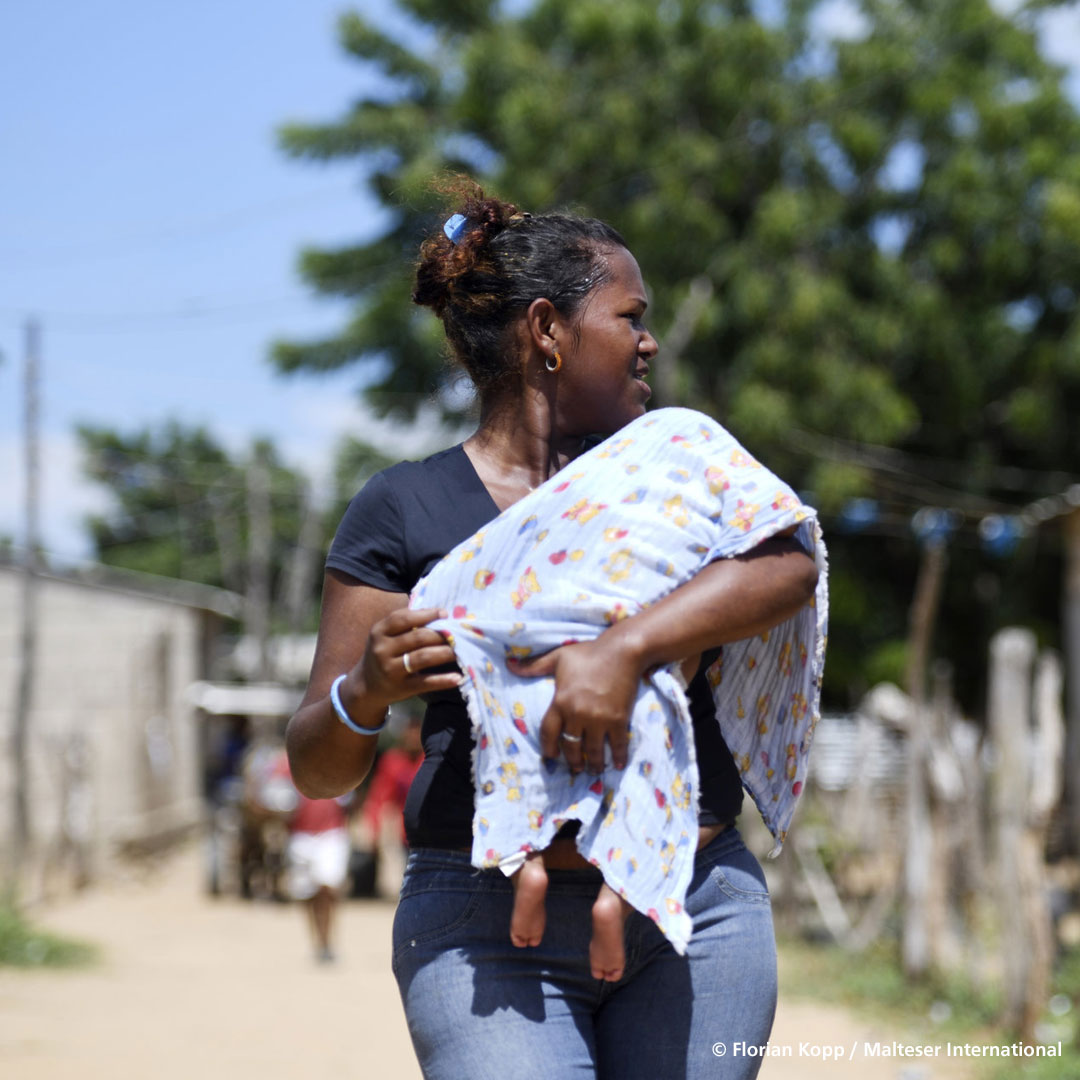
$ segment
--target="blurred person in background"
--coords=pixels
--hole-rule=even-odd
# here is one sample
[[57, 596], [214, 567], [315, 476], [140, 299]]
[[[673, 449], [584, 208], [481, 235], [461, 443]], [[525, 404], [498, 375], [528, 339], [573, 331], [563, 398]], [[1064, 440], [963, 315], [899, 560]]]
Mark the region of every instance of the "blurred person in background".
[[294, 787], [287, 756], [283, 750], [275, 764], [271, 781], [282, 784], [288, 783], [295, 794], [294, 807], [288, 815], [289, 836], [286, 851], [288, 891], [291, 898], [303, 902], [308, 913], [317, 962], [324, 963], [334, 962], [333, 933], [337, 906], [348, 874], [350, 848], [348, 814], [352, 794], [330, 799], [310, 799]]
[[403, 848], [408, 844], [403, 813], [409, 789], [422, 761], [421, 723], [419, 716], [410, 716], [402, 733], [400, 743], [380, 753], [373, 769], [361, 813], [361, 822], [370, 839], [373, 852], [378, 853], [386, 834], [391, 828]]

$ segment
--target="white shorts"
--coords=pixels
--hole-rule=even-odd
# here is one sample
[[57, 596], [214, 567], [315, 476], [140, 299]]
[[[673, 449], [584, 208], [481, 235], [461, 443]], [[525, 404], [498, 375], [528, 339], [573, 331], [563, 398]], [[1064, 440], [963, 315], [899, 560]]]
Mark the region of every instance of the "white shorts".
[[337, 891], [344, 884], [347, 874], [350, 849], [348, 830], [341, 828], [318, 833], [295, 833], [290, 836], [287, 851], [290, 896], [298, 900], [309, 900], [323, 885]]

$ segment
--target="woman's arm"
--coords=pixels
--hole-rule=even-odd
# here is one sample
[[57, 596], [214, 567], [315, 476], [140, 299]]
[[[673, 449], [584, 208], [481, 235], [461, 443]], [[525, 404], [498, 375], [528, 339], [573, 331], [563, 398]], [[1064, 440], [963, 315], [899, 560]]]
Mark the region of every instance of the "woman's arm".
[[[541, 724], [541, 752], [555, 758], [561, 751], [572, 769], [603, 770], [605, 737], [611, 743], [614, 766], [624, 768], [627, 757], [628, 719], [641, 677], [652, 667], [677, 661], [707, 649], [760, 634], [791, 617], [813, 597], [819, 572], [813, 559], [791, 537], [773, 537], [742, 556], [712, 562], [689, 581], [643, 611], [612, 626], [593, 641], [560, 648], [536, 660], [515, 666], [517, 673], [528, 676], [555, 675], [555, 697]], [[562, 732], [583, 736], [580, 743], [560, 739]]]
[[[340, 721], [329, 698], [330, 685], [339, 674], [348, 673], [339, 690], [343, 707], [354, 723], [361, 727], [377, 728], [390, 704], [423, 693], [460, 686], [460, 673], [425, 674], [421, 669], [453, 663], [454, 653], [441, 636], [424, 625], [447, 613], [432, 609], [408, 611], [408, 595], [369, 587], [339, 571], [330, 570], [325, 574], [319, 632], [309, 683], [301, 705], [287, 726], [286, 743], [292, 775], [297, 788], [310, 798], [332, 798], [354, 789], [365, 777], [372, 764], [377, 739], [353, 732]], [[413, 673], [406, 672], [402, 657], [408, 652]]]

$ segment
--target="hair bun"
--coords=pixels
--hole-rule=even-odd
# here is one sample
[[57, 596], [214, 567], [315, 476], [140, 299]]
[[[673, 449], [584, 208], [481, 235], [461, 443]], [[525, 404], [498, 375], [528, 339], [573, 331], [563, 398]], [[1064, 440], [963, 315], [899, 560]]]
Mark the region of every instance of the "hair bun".
[[421, 247], [416, 272], [413, 302], [431, 308], [442, 321], [452, 353], [469, 374], [483, 399], [519, 384], [523, 371], [510, 328], [535, 299], [543, 297], [568, 319], [573, 317], [589, 294], [609, 279], [608, 251], [627, 247], [616, 230], [598, 220], [560, 212], [532, 215], [507, 202], [488, 197], [472, 179], [460, 176], [444, 179], [437, 188], [451, 197], [444, 225], [434, 230]]
[[412, 298], [418, 305], [431, 307], [440, 317], [457, 283], [472, 271], [483, 268], [485, 248], [513, 221], [532, 217], [519, 211], [515, 205], [487, 196], [479, 185], [468, 177], [454, 176], [439, 182], [436, 189], [453, 197], [453, 212], [465, 217], [465, 223], [456, 230], [456, 239], [451, 240], [441, 228], [423, 244], [417, 268], [416, 283]]

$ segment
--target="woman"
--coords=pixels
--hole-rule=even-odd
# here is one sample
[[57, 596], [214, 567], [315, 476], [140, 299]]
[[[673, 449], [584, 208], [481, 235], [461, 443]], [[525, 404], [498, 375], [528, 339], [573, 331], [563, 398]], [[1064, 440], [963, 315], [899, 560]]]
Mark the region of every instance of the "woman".
[[[451, 646], [429, 625], [447, 611], [407, 608], [409, 591], [446, 553], [579, 455], [590, 436], [610, 434], [644, 414], [650, 390], [644, 380], [658, 347], [644, 324], [646, 296], [639, 268], [618, 233], [600, 222], [557, 214], [530, 216], [470, 189], [457, 216], [422, 248], [414, 300], [442, 317], [449, 343], [478, 388], [481, 426], [465, 443], [419, 463], [402, 463], [374, 477], [351, 505], [328, 556], [320, 634], [308, 692], [287, 733], [294, 779], [311, 796], [330, 797], [356, 786], [369, 767], [387, 706], [418, 693], [426, 697], [425, 757], [405, 810], [412, 849], [395, 924], [394, 966], [417, 1054], [428, 1077], [585, 1075], [603, 1077], [754, 1076], [758, 1058], [715, 1057], [710, 1048], [717, 1041], [766, 1042], [776, 997], [775, 948], [764, 876], [732, 825], [743, 803], [738, 771], [715, 723], [707, 684], [699, 676], [688, 689], [700, 775], [697, 858], [685, 905], [695, 927], [686, 956], [679, 956], [651, 921], [635, 913], [626, 921], [626, 973], [615, 984], [592, 979], [589, 960], [590, 911], [601, 877], [579, 857], [571, 835], [559, 834], [545, 853], [547, 925], [540, 946], [519, 951], [508, 940], [513, 888], [499, 870], [475, 871], [470, 864], [473, 803], [470, 725]], [[561, 752], [571, 769], [603, 770], [606, 747], [618, 769], [627, 763], [627, 717], [644, 672], [704, 652], [761, 633], [799, 611], [814, 594], [818, 568], [793, 538], [777, 537], [738, 558], [712, 563], [662, 600], [590, 640], [549, 654], [556, 692], [543, 725], [546, 752]]]

